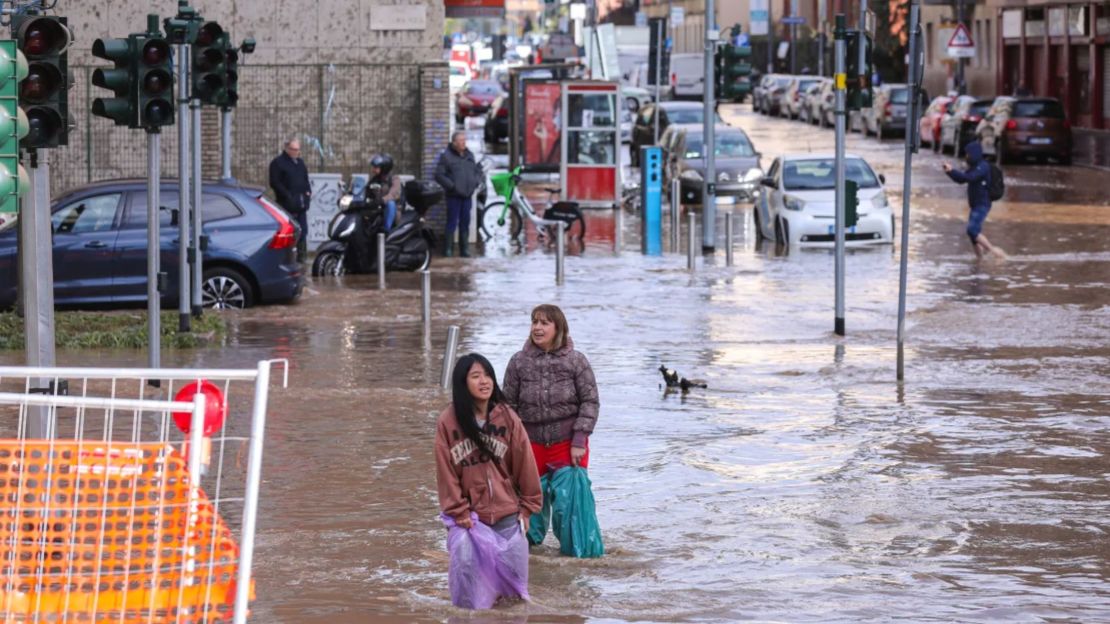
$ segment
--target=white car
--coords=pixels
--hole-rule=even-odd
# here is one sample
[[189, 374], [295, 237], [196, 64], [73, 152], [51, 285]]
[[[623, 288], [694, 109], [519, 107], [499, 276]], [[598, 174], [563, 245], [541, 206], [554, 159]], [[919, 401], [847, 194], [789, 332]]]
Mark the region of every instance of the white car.
[[471, 71], [469, 66], [465, 62], [457, 61], [450, 61], [449, 66], [449, 89], [451, 93], [455, 93], [471, 79]]
[[[835, 156], [831, 154], [799, 154], [779, 157], [774, 161], [763, 180], [754, 210], [757, 231], [759, 236], [790, 247], [805, 246], [834, 246], [835, 210]], [[859, 189], [858, 224], [846, 229], [845, 240], [848, 245], [892, 244], [894, 229], [894, 216], [883, 187], [886, 178], [875, 173], [864, 159], [848, 154], [845, 158], [845, 179], [857, 182]]]

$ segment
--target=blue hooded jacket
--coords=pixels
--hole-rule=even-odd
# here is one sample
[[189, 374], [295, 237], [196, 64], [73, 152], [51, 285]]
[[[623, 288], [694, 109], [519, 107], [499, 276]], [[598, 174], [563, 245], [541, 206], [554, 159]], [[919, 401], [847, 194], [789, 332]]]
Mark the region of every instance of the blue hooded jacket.
[[967, 170], [961, 171], [954, 169], [946, 174], [955, 182], [968, 185], [968, 202], [971, 209], [988, 209], [992, 206], [989, 193], [990, 173], [990, 166], [984, 159], [980, 143], [976, 141], [969, 142], [965, 149], [968, 166]]

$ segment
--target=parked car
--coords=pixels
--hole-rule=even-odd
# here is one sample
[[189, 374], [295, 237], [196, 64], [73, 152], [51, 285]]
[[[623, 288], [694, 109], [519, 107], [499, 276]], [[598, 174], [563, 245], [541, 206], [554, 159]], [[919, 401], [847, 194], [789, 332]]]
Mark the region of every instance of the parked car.
[[[718, 198], [730, 198], [734, 201], [752, 201], [762, 177], [760, 154], [756, 152], [749, 138], [743, 130], [728, 125], [716, 125], [715, 130], [715, 160], [716, 194]], [[706, 167], [704, 144], [704, 127], [700, 124], [674, 124], [668, 128], [667, 185], [676, 175], [680, 182], [682, 202], [688, 204], [702, 204], [702, 189]]]
[[[754, 208], [757, 235], [791, 247], [802, 246], [829, 246], [835, 243], [835, 154], [799, 154], [782, 156], [776, 159], [761, 182], [761, 192]], [[865, 160], [857, 156], [847, 155], [845, 159], [845, 178], [858, 182], [859, 188], [858, 224], [846, 229], [845, 239], [849, 244], [858, 245], [891, 243], [893, 239], [894, 217], [883, 187], [886, 179], [875, 173]]]
[[792, 79], [783, 96], [782, 114], [787, 117], [793, 119], [799, 118], [803, 110], [804, 104], [804, 97], [809, 88], [820, 83], [821, 78], [808, 76], [795, 76]]
[[622, 85], [621, 90], [621, 96], [623, 99], [624, 105], [630, 112], [635, 113], [643, 106], [653, 101], [653, 95], [645, 88], [635, 87], [628, 85]]
[[[904, 132], [909, 101], [910, 90], [907, 85], [890, 83], [882, 85], [873, 91], [873, 99], [872, 106], [862, 111], [862, 118], [865, 134], [874, 134], [881, 137], [892, 132]], [[927, 94], [922, 93], [922, 102], [928, 102]]]
[[753, 81], [752, 100], [753, 111], [760, 112], [763, 110], [763, 99], [770, 85], [774, 83], [775, 74], [766, 74]]
[[470, 79], [470, 65], [461, 61], [450, 61], [449, 66], [449, 89], [451, 93], [457, 93]]
[[1026, 98], [998, 97], [978, 127], [976, 134], [986, 154], [995, 158], [997, 162], [1004, 163], [1012, 159], [1023, 159], [1034, 157], [1042, 161], [1050, 157], [1066, 165], [1071, 164], [1071, 127], [1059, 100], [1052, 98]]
[[[94, 183], [64, 192], [52, 205], [54, 288], [55, 302], [63, 306], [132, 306], [147, 302], [147, 189], [145, 180], [117, 180]], [[245, 308], [257, 303], [292, 301], [301, 294], [304, 271], [296, 259], [297, 223], [264, 196], [262, 188], [207, 182], [203, 185], [202, 206], [203, 265], [202, 300], [206, 308]], [[161, 268], [169, 277], [162, 298], [164, 308], [175, 306], [178, 298], [178, 188], [176, 183], [164, 183], [161, 188]], [[17, 229], [12, 221], [0, 231], [0, 306], [9, 307], [15, 304], [18, 285]]]
[[816, 114], [814, 120], [819, 126], [826, 127], [831, 127], [835, 125], [835, 82], [831, 79], [825, 79], [820, 86], [820, 90], [815, 98]]
[[[640, 108], [632, 128], [631, 147], [631, 162], [633, 166], [639, 166], [639, 152], [641, 147], [654, 145], [654, 118], [657, 108], [660, 112], [659, 125], [660, 137], [670, 123], [687, 124], [704, 124], [704, 107], [702, 103], [690, 102], [667, 101], [657, 104], [649, 104]], [[716, 116], [717, 123], [725, 123], [720, 117]]]
[[780, 74], [773, 74], [765, 84], [760, 102], [761, 105], [760, 112], [766, 115], [780, 115], [783, 97], [789, 87], [793, 77]]
[[479, 116], [485, 114], [494, 100], [504, 93], [496, 80], [472, 80], [462, 87], [456, 98], [456, 122], [462, 124], [465, 117]]
[[820, 78], [808, 87], [803, 95], [801, 111], [798, 117], [807, 123], [814, 124], [821, 124], [821, 119], [820, 105], [824, 90], [825, 84], [831, 84], [832, 80], [828, 78]]
[[672, 54], [670, 58], [670, 76], [671, 94], [674, 99], [688, 98], [701, 100], [704, 92], [704, 53], [683, 53], [681, 54]]
[[919, 120], [919, 134], [922, 145], [931, 145], [934, 152], [940, 152], [940, 138], [941, 122], [954, 98], [947, 96], [937, 96], [924, 111]]
[[486, 114], [486, 122], [483, 129], [483, 135], [485, 143], [496, 143], [507, 140], [509, 134], [510, 108], [511, 101], [508, 95], [503, 93], [492, 102]]
[[966, 144], [975, 138], [975, 133], [979, 123], [993, 104], [994, 98], [981, 99], [968, 95], [958, 97], [949, 104], [946, 112], [941, 121], [940, 147], [942, 152], [951, 146], [953, 155], [960, 156]]

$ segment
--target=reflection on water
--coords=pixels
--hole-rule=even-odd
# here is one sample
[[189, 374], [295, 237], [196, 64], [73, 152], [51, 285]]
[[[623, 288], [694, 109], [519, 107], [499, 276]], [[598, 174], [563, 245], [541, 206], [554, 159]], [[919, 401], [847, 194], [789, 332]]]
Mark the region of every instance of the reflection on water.
[[[1097, 621], [1108, 613], [1110, 565], [1106, 549], [1110, 436], [1110, 257], [1107, 226], [1042, 225], [1004, 218], [988, 225], [1011, 259], [975, 263], [954, 212], [926, 209], [914, 215], [906, 385], [894, 384], [897, 258], [888, 247], [854, 252], [848, 257], [846, 340], [833, 337], [833, 260], [827, 251], [781, 253], [755, 244], [749, 223], [739, 228], [736, 267], [711, 258], [689, 275], [683, 254], [650, 258], [589, 243], [584, 255], [568, 258], [566, 286], [554, 287], [554, 258], [546, 253], [472, 260], [435, 260], [433, 334], [423, 334], [417, 277], [391, 274], [389, 291], [378, 291], [373, 276], [312, 282], [298, 305], [261, 308], [234, 316], [227, 350], [166, 354], [167, 364], [235, 367], [273, 356], [291, 359], [290, 389], [273, 391], [267, 438], [254, 619], [261, 622], [329, 623], [394, 622], [819, 621], [904, 620]], [[449, 606], [444, 532], [436, 517], [432, 452], [433, 420], [449, 399], [437, 386], [447, 324], [462, 326], [461, 352], [480, 351], [501, 371], [527, 335], [530, 307], [546, 300], [566, 309], [576, 343], [596, 368], [603, 409], [591, 447], [591, 469], [608, 555], [601, 560], [569, 561], [550, 542], [532, 551], [532, 601], [472, 617]], [[683, 396], [663, 393], [660, 363], [709, 384]], [[142, 364], [142, 354], [101, 353], [101, 364]], [[751, 132], [757, 148], [776, 137], [774, 128]], [[632, 217], [625, 226], [626, 250], [638, 249]], [[86, 354], [64, 353], [60, 362], [77, 363]]]

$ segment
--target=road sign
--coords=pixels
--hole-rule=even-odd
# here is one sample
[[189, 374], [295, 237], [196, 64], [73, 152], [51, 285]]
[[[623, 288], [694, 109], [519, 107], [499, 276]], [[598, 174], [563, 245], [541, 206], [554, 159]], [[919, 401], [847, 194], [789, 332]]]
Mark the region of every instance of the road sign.
[[948, 56], [956, 58], [972, 58], [976, 56], [975, 44], [972, 39], [969, 32], [964, 24], [960, 23], [956, 27], [947, 45], [947, 52]]
[[684, 7], [671, 7], [670, 12], [670, 22], [672, 29], [683, 25], [684, 21]]
[[769, 17], [768, 0], [751, 0], [750, 9], [750, 23], [749, 28], [750, 34], [758, 36], [768, 34], [768, 21]]
[[635, 14], [635, 27], [646, 27], [648, 23], [647, 19], [647, 15], [642, 11], [637, 11]]
[[805, 18], [801, 16], [789, 16], [781, 18], [781, 24], [794, 25], [800, 25], [805, 23]]

